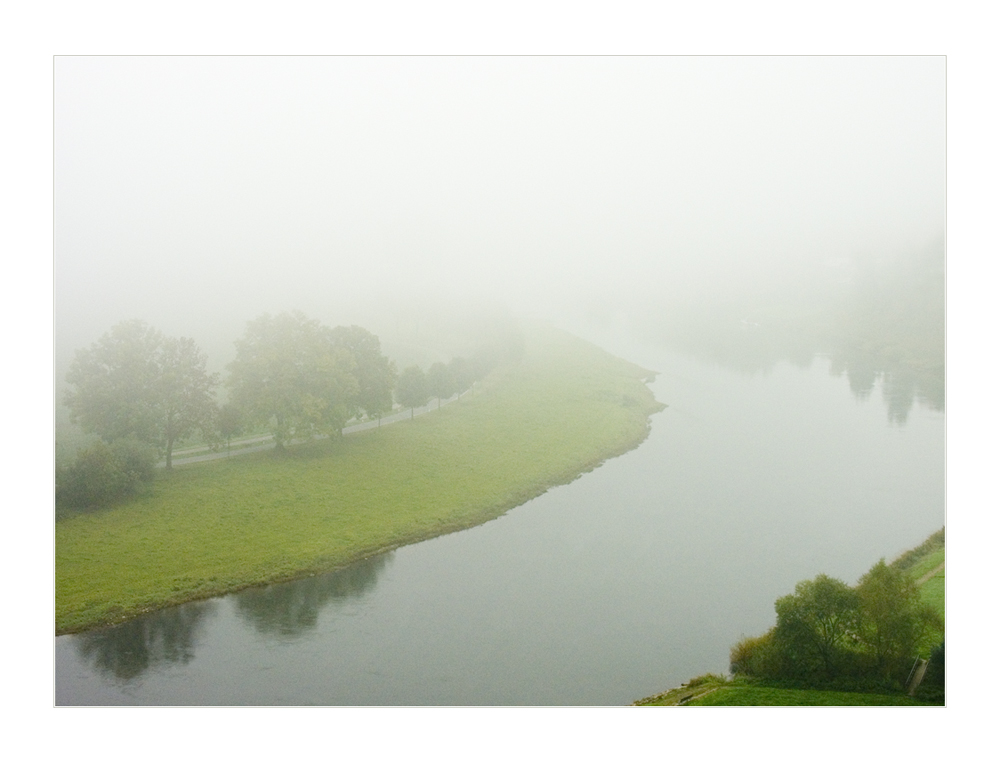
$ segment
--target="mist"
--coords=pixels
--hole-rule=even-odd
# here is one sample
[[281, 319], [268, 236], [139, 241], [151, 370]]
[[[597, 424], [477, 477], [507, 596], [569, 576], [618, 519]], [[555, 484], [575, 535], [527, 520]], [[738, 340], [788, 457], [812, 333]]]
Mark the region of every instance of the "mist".
[[944, 237], [945, 58], [941, 57], [59, 57], [55, 61], [55, 310], [57, 375], [71, 354], [123, 319], [142, 318], [168, 334], [193, 336], [219, 365], [247, 321], [265, 311], [301, 310], [326, 322], [392, 326], [405, 306], [444, 306], [453, 312], [483, 305], [541, 318], [612, 317], [642, 306], [720, 304], [751, 295], [810, 290], [838, 280], [847, 264], [906, 255]]

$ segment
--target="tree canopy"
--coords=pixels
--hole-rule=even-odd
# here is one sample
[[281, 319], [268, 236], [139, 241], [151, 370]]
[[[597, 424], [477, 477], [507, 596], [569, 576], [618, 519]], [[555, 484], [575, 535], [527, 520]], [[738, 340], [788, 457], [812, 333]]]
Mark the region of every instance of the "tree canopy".
[[456, 391], [456, 384], [454, 376], [450, 367], [442, 362], [435, 362], [429, 369], [427, 375], [427, 390], [431, 396], [437, 398], [439, 409], [441, 398], [450, 398]]
[[402, 406], [411, 409], [411, 419], [413, 416], [413, 409], [425, 405], [430, 397], [427, 384], [426, 376], [419, 366], [414, 365], [402, 370], [397, 381], [396, 394], [397, 399]]
[[208, 428], [214, 416], [213, 388], [218, 384], [217, 376], [206, 372], [206, 357], [190, 338], [169, 338], [140, 320], [132, 320], [117, 324], [89, 348], [78, 351], [66, 377], [72, 388], [64, 397], [73, 421], [85, 431], [96, 434], [109, 443], [122, 438], [131, 438], [156, 447], [165, 454], [167, 469], [171, 467], [173, 444], [196, 430]]
[[868, 571], [853, 589], [843, 582], [824, 575], [797, 584], [794, 593], [778, 599], [775, 604], [778, 624], [763, 636], [743, 639], [731, 649], [731, 664], [734, 672], [767, 679], [789, 679], [825, 682], [840, 678], [873, 679], [882, 682], [903, 682], [924, 637], [943, 627], [939, 616], [929, 607], [922, 604], [918, 587], [908, 573], [881, 560]]
[[244, 336], [236, 342], [237, 356], [229, 366], [230, 400], [243, 411], [251, 422], [269, 426], [280, 450], [293, 438], [309, 437], [317, 433], [331, 434], [340, 431], [351, 415], [359, 394], [359, 385], [353, 373], [356, 365], [350, 351], [336, 341], [332, 332], [299, 312], [275, 315], [265, 314], [248, 323]]
[[364, 414], [371, 418], [380, 418], [391, 411], [393, 403], [393, 393], [397, 376], [395, 364], [382, 354], [379, 338], [362, 327], [353, 325], [349, 327], [336, 327], [329, 332], [334, 345], [345, 349], [350, 353], [354, 363], [354, 374], [357, 384], [357, 391], [349, 403], [351, 416], [360, 416]]

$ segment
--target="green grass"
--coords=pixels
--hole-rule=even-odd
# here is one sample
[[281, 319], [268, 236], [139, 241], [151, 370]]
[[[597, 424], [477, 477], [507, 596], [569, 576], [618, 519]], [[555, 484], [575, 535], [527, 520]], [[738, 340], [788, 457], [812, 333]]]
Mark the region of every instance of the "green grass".
[[[636, 702], [636, 706], [674, 706], [678, 705], [715, 706], [881, 706], [940, 705], [937, 701], [911, 698], [906, 693], [866, 692], [852, 692], [818, 689], [797, 689], [769, 686], [766, 682], [742, 677], [729, 680], [722, 676], [709, 674], [691, 680], [680, 687]], [[930, 573], [945, 561], [944, 532], [939, 531], [918, 547], [906, 553], [892, 563], [905, 570], [916, 580]], [[943, 621], [945, 616], [944, 601], [945, 571], [943, 567], [920, 586], [922, 599], [938, 611]], [[927, 634], [920, 646], [921, 657], [927, 659], [932, 649], [944, 639], [944, 633]]]
[[747, 687], [726, 686], [688, 702], [693, 706], [919, 706], [928, 704], [910, 697], [903, 693], [893, 694], [814, 690], [799, 690], [778, 688], [745, 686]]
[[484, 522], [640, 443], [648, 433], [648, 416], [661, 408], [642, 381], [650, 373], [564, 333], [539, 329], [528, 336], [524, 361], [494, 371], [478, 392], [424, 417], [335, 439], [292, 447], [285, 456], [264, 452], [176, 468], [158, 478], [149, 494], [115, 508], [68, 517], [56, 523], [56, 633], [82, 631], [172, 604], [337, 568], [384, 550]]
[[902, 692], [860, 692], [835, 690], [799, 689], [771, 686], [765, 682], [741, 677], [732, 680], [716, 675], [707, 675], [690, 681], [681, 687], [635, 702], [637, 706], [890, 706], [937, 705], [910, 697]]

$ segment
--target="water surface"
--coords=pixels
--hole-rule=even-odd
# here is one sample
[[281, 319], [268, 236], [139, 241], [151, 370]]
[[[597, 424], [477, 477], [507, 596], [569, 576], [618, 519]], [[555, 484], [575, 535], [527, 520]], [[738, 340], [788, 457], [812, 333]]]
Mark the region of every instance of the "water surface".
[[620, 338], [603, 343], [617, 354], [660, 372], [651, 388], [669, 408], [653, 416], [651, 436], [639, 448], [484, 525], [396, 550], [347, 570], [170, 609], [115, 628], [56, 638], [56, 704], [619, 705], [660, 692], [701, 673], [727, 671], [729, 647], [743, 635], [759, 634], [774, 623], [773, 601], [822, 571], [853, 584], [874, 562], [911, 548], [945, 523], [945, 414], [916, 406], [903, 424], [888, 418], [877, 389], [866, 401], [857, 399], [821, 358], [804, 367], [781, 362], [768, 373], [749, 375]]

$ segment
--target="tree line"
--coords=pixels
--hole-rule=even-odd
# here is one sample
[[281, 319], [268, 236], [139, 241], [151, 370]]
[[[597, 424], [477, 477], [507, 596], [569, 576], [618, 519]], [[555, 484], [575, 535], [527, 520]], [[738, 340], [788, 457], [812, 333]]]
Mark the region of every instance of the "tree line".
[[[763, 635], [743, 639], [733, 646], [730, 655], [731, 673], [764, 680], [787, 680], [813, 686], [835, 685], [852, 686], [870, 684], [898, 687], [905, 683], [921, 644], [927, 636], [943, 631], [943, 621], [932, 608], [922, 603], [919, 588], [900, 561], [887, 566], [884, 559], [875, 564], [852, 588], [842, 581], [823, 575], [797, 584], [794, 593], [780, 598], [775, 603], [777, 624]], [[943, 670], [943, 643], [935, 652]]]
[[383, 354], [378, 336], [359, 326], [327, 327], [297, 311], [275, 315], [265, 314], [247, 323], [243, 336], [236, 341], [236, 358], [227, 366], [227, 402], [220, 406], [215, 399], [220, 377], [207, 371], [207, 357], [190, 338], [170, 338], [138, 319], [118, 323], [87, 349], [78, 350], [65, 378], [71, 387], [64, 397], [72, 420], [84, 431], [99, 436], [100, 441], [80, 451], [72, 465], [56, 467], [56, 504], [69, 507], [104, 505], [134, 493], [152, 479], [156, 457], [162, 457], [169, 471], [176, 444], [199, 433], [214, 449], [246, 431], [266, 428], [274, 438], [276, 450], [283, 451], [290, 441], [341, 434], [348, 420], [365, 418], [378, 421], [393, 410], [394, 399], [405, 408], [413, 409], [467, 390], [497, 363], [518, 354], [518, 342], [507, 337], [507, 346], [484, 346], [474, 358], [455, 357], [448, 365], [437, 361], [426, 373], [417, 365], [398, 373], [394, 362]]

